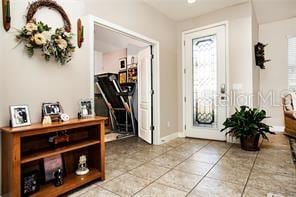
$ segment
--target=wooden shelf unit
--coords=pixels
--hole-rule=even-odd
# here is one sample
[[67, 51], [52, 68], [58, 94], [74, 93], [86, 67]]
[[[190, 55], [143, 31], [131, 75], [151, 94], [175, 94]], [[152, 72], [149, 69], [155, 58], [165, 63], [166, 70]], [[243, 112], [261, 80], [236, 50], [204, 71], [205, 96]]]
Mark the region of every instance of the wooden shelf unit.
[[56, 187], [51, 183], [45, 184], [47, 185], [42, 185], [39, 192], [35, 193], [32, 195], [31, 196], [37, 197], [41, 197], [48, 196], [49, 193], [51, 197], [52, 196], [58, 196], [66, 192], [65, 191], [65, 190], [69, 191], [74, 189], [85, 184], [95, 180], [101, 178], [101, 172], [95, 169], [90, 169], [90, 171], [87, 175], [81, 176], [77, 176], [74, 174], [67, 175], [64, 180], [66, 182], [61, 186], [63, 187]]
[[58, 148], [53, 149], [44, 151], [37, 152], [27, 156], [25, 156], [21, 158], [21, 162], [22, 164], [37, 160], [42, 159], [67, 152], [76, 150], [87, 147], [93, 145], [98, 144], [101, 142], [98, 140], [87, 140], [82, 142], [76, 143]]
[[[17, 197], [22, 195], [21, 188], [23, 171], [37, 166], [41, 168], [39, 164], [45, 158], [60, 154], [63, 155], [66, 174], [63, 186], [55, 187], [53, 183], [41, 183], [40, 190], [31, 196], [46, 196], [46, 194], [51, 194], [51, 196], [59, 196], [90, 182], [98, 179], [103, 180], [105, 179], [105, 145], [104, 141], [105, 129], [104, 123], [107, 118], [103, 117], [95, 117], [88, 119], [74, 119], [67, 122], [59, 123], [53, 123], [48, 125], [36, 124], [27, 127], [15, 128], [6, 127], [1, 129], [2, 131], [2, 190], [3, 196]], [[74, 139], [67, 144], [58, 148], [53, 148], [49, 143], [45, 143], [49, 136], [53, 136], [58, 131], [67, 131], [70, 135], [70, 139]], [[88, 159], [88, 164], [90, 171], [87, 175], [81, 176], [76, 176], [75, 172], [78, 163], [78, 159], [81, 154], [86, 154]]]

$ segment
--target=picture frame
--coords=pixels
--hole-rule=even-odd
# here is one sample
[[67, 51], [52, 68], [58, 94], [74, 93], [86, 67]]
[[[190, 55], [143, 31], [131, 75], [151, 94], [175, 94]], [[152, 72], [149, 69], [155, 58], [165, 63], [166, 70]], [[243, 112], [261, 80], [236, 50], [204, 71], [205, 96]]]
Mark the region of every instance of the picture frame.
[[87, 99], [81, 99], [79, 103], [81, 116], [83, 118], [88, 118], [93, 117], [95, 116], [94, 101], [94, 100], [90, 98], [85, 98]]
[[137, 81], [138, 72], [137, 67], [132, 67], [128, 69], [128, 82], [131, 83], [136, 83]]
[[118, 79], [120, 85], [121, 84], [127, 83], [127, 72], [125, 71], [120, 71], [118, 75]]
[[22, 195], [24, 196], [28, 196], [35, 193], [39, 191], [40, 187], [40, 174], [39, 170], [33, 170], [33, 171], [22, 174]]
[[120, 58], [119, 61], [119, 69], [120, 71], [128, 69], [127, 68], [127, 57], [123, 57], [125, 58]]
[[10, 109], [11, 125], [13, 128], [18, 127], [28, 126], [31, 125], [31, 121], [29, 111], [29, 109], [27, 105], [12, 105], [11, 104]]
[[65, 171], [64, 160], [62, 154], [57, 154], [59, 155], [56, 155], [49, 157], [43, 159], [43, 163], [44, 177], [44, 183], [47, 183], [54, 180], [55, 178], [55, 173], [58, 169], [62, 169], [65, 174]]
[[55, 122], [60, 120], [60, 114], [64, 113], [63, 112], [63, 109], [60, 103], [61, 102], [57, 102], [53, 103], [43, 103], [42, 106], [42, 118], [43, 120], [44, 116], [50, 116], [52, 121]]

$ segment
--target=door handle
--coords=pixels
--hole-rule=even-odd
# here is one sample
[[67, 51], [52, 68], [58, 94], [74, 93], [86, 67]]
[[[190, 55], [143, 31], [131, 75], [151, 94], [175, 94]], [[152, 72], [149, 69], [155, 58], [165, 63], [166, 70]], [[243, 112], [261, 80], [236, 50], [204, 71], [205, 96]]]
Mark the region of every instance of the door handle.
[[221, 96], [221, 100], [226, 100], [226, 94], [225, 96], [226, 92], [226, 88], [225, 84], [221, 84], [220, 90]]
[[225, 84], [221, 84], [220, 91], [221, 94], [225, 94], [226, 92], [226, 88]]

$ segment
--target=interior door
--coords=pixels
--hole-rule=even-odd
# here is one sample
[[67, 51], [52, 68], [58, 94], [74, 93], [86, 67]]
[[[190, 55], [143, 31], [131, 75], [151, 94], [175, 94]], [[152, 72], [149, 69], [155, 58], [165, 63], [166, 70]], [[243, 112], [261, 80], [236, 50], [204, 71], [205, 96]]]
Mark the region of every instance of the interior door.
[[222, 25], [211, 28], [191, 33], [185, 35], [185, 72], [184, 76], [185, 82], [185, 96], [184, 100], [185, 104], [185, 136], [192, 137], [225, 141], [225, 134], [220, 132], [223, 122], [226, 118], [227, 113], [226, 96], [226, 30], [225, 25]]
[[152, 128], [153, 130], [152, 121], [152, 85], [151, 87], [152, 81], [152, 64], [151, 57], [152, 59], [151, 51], [151, 47], [148, 47], [139, 52], [138, 57], [138, 119], [139, 137], [151, 144], [153, 143], [152, 140]]

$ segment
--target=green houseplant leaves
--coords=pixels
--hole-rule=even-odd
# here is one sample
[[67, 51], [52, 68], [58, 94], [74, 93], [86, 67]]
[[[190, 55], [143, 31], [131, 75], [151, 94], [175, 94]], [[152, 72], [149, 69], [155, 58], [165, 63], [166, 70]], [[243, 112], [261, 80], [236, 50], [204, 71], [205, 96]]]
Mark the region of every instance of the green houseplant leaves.
[[268, 138], [266, 135], [266, 133], [276, 134], [275, 133], [270, 131], [270, 126], [262, 122], [264, 119], [268, 118], [265, 111], [264, 110], [260, 110], [255, 108], [253, 109], [247, 106], [241, 106], [239, 110], [236, 107], [236, 111], [229, 119], [228, 117], [224, 123], [223, 122], [224, 127], [221, 131], [221, 132], [227, 130], [225, 129], [229, 129], [226, 133], [225, 135], [229, 135], [233, 136], [237, 138], [245, 138], [251, 136], [261, 135], [263, 138], [268, 140]]

